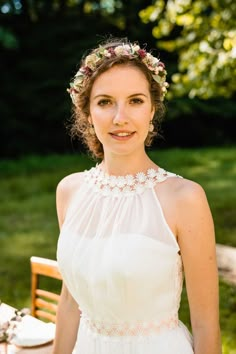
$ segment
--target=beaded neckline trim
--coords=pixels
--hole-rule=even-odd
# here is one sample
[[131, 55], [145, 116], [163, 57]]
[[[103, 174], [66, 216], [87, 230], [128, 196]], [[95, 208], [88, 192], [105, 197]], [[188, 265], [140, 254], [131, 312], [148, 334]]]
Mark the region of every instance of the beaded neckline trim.
[[118, 196], [122, 194], [129, 195], [136, 194], [140, 194], [148, 188], [152, 188], [158, 183], [165, 181], [169, 177], [176, 177], [177, 175], [173, 173], [168, 172], [162, 168], [154, 169], [152, 168], [148, 169], [146, 173], [140, 172], [134, 175], [128, 174], [130, 175], [121, 176], [109, 175], [103, 171], [101, 169], [98, 165], [85, 172], [85, 179], [88, 184], [93, 187], [95, 191], [100, 192], [104, 195], [114, 195]]

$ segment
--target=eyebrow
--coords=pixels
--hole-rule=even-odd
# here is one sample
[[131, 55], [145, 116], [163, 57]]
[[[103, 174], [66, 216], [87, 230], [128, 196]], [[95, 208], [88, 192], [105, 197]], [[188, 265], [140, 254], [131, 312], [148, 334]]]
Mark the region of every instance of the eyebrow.
[[[100, 97], [108, 98], [112, 98], [112, 96], [105, 94], [99, 94], [93, 97], [95, 98], [92, 99], [96, 99]], [[127, 97], [130, 98], [137, 96], [142, 96], [146, 97], [148, 96], [143, 93], [135, 93]]]

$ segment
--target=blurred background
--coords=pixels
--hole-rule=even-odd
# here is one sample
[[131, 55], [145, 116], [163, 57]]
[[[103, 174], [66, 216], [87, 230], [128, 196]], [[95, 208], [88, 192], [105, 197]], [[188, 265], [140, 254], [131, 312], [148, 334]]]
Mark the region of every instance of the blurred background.
[[[232, 0], [110, 0], [0, 0], [0, 197], [0, 300], [19, 308], [30, 305], [30, 271], [29, 258], [33, 255], [55, 259], [59, 232], [55, 204], [55, 192], [57, 184], [65, 175], [91, 167], [95, 163], [84, 154], [84, 149], [80, 142], [71, 139], [66, 128], [71, 116], [71, 100], [66, 90], [72, 77], [78, 69], [81, 56], [84, 52], [110, 36], [127, 37], [150, 50], [166, 64], [170, 86], [166, 102], [167, 114], [162, 126], [162, 138], [158, 138], [149, 152], [152, 158], [162, 167], [200, 183], [206, 192], [215, 222], [217, 243], [236, 248], [236, 137], [236, 24], [236, 2]], [[236, 283], [229, 282], [223, 276], [220, 280], [220, 309], [223, 349], [224, 354], [236, 354]], [[187, 298], [184, 290], [180, 314], [181, 319], [190, 327]]]
[[78, 0], [0, 0], [0, 46], [1, 52], [0, 61], [1, 75], [0, 98], [1, 127], [0, 131], [1, 157], [13, 158], [28, 154], [37, 153], [41, 154], [70, 152], [80, 148], [80, 144], [73, 142], [65, 132], [65, 124], [70, 116], [70, 99], [66, 91], [69, 82], [78, 67], [82, 53], [110, 35], [122, 37], [126, 36], [132, 41], [136, 41], [150, 49], [166, 63], [171, 90], [167, 104], [168, 113], [163, 128], [165, 138], [158, 142], [158, 147], [192, 147], [232, 145], [235, 141], [236, 122], [235, 81], [236, 41], [235, 23], [236, 7], [234, 0], [171, 0], [167, 1], [135, 0], [100, 0], [96, 1]]

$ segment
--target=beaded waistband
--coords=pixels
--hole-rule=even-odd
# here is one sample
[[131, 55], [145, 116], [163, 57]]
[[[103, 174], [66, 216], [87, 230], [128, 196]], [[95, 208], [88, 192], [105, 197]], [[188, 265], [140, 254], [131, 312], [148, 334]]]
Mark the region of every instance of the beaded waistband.
[[177, 314], [170, 317], [166, 319], [159, 321], [134, 322], [134, 323], [125, 322], [111, 323], [101, 321], [93, 320], [81, 313], [81, 320], [80, 325], [85, 326], [89, 330], [95, 334], [99, 334], [109, 336], [146, 336], [152, 334], [158, 333], [164, 329], [173, 329], [177, 327], [179, 322]]

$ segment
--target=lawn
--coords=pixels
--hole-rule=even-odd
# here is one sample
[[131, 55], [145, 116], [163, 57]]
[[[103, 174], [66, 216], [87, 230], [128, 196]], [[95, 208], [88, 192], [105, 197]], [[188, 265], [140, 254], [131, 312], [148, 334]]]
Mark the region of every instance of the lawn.
[[[0, 180], [1, 192], [0, 215], [0, 247], [1, 251], [0, 264], [0, 299], [19, 308], [30, 305], [30, 276], [29, 259], [31, 255], [47, 257], [55, 259], [58, 229], [55, 207], [55, 190], [58, 183], [65, 175], [91, 167], [95, 163], [83, 155], [52, 155], [44, 157], [32, 156], [12, 161], [0, 161]], [[205, 189], [214, 218], [216, 231], [216, 238], [218, 243], [236, 246], [236, 217], [235, 213], [236, 197], [235, 183], [236, 179], [236, 148], [176, 149], [154, 151], [150, 151], [150, 155], [159, 165], [168, 170], [200, 183]], [[236, 288], [225, 283], [221, 279], [220, 286], [220, 302], [221, 322], [224, 354], [236, 354]], [[180, 317], [189, 324], [189, 315], [185, 291], [184, 289]]]

